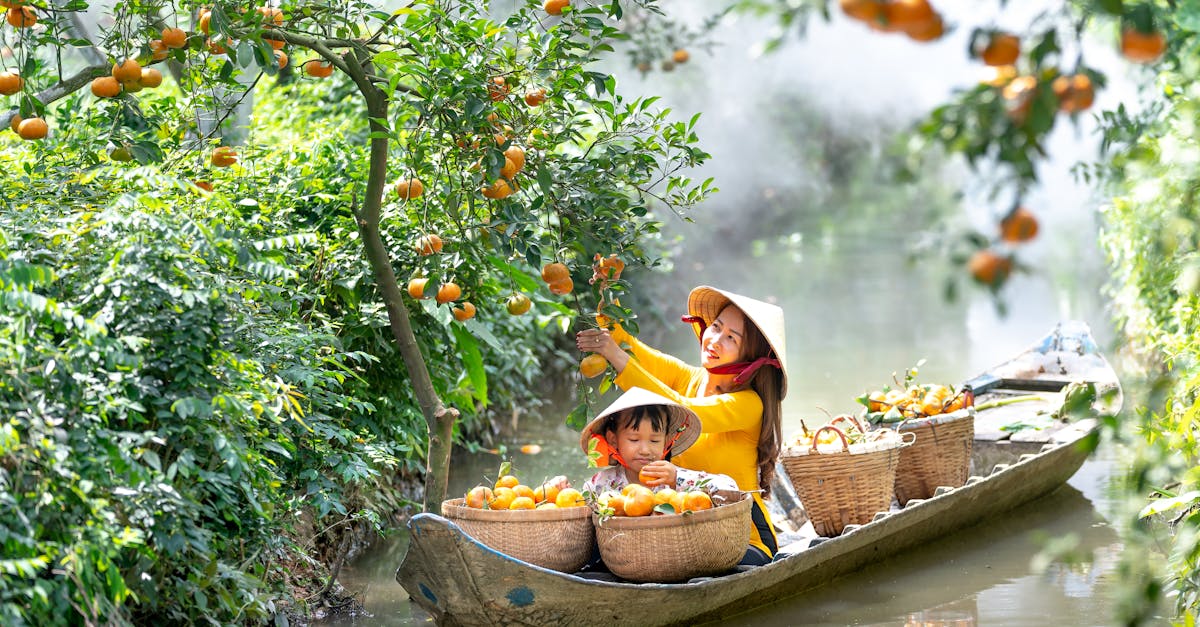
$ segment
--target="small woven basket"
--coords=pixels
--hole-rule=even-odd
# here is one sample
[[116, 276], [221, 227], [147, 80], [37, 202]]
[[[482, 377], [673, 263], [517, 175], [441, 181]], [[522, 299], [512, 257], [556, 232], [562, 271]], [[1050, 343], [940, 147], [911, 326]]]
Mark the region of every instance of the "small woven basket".
[[463, 498], [445, 500], [442, 504], [442, 516], [452, 521], [474, 539], [504, 554], [541, 567], [567, 573], [577, 572], [591, 557], [594, 534], [588, 506], [539, 510], [490, 510], [465, 507]]
[[[847, 525], [869, 523], [876, 513], [889, 510], [892, 502], [900, 452], [912, 442], [872, 442], [850, 445], [844, 432], [831, 424], [819, 428], [814, 434], [812, 446], [808, 449], [792, 447], [781, 452], [780, 459], [792, 484], [816, 531], [821, 537], [839, 536]], [[841, 450], [819, 449], [817, 435], [829, 429], [841, 437]]]
[[953, 413], [939, 415], [917, 420], [907, 420], [897, 425], [897, 431], [904, 433], [913, 433], [916, 439], [913, 445], [901, 451], [895, 483], [895, 493], [898, 503], [902, 506], [912, 499], [926, 499], [932, 497], [939, 486], [959, 487], [965, 484], [969, 471], [974, 433], [974, 414], [969, 410], [961, 410]]
[[[601, 521], [598, 515], [593, 516], [599, 550], [605, 565], [617, 576], [633, 582], [675, 582], [727, 572], [737, 565], [748, 549], [751, 536], [751, 508], [755, 500], [747, 492], [721, 492], [713, 498], [715, 508], [676, 515], [656, 515], [641, 517], [611, 517]], [[721, 505], [724, 496], [733, 501]]]

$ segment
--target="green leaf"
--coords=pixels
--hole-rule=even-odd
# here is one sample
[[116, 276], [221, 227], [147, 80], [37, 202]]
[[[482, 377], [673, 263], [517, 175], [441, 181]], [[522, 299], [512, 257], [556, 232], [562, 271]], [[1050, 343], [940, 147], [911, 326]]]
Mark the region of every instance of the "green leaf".
[[461, 325], [450, 325], [459, 350], [459, 355], [465, 367], [469, 379], [474, 389], [474, 397], [483, 405], [487, 405], [487, 376], [479, 346], [474, 337]]

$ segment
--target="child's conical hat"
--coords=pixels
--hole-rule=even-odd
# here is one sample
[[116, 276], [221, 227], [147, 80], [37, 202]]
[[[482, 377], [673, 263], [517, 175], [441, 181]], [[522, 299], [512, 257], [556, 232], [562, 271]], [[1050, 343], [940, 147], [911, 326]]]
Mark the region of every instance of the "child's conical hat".
[[580, 444], [585, 453], [589, 453], [589, 443], [594, 434], [604, 438], [604, 433], [599, 431], [603, 426], [606, 418], [623, 410], [640, 406], [659, 405], [667, 407], [668, 421], [666, 433], [668, 444], [674, 439], [670, 449], [671, 455], [677, 455], [695, 443], [701, 432], [701, 423], [699, 417], [691, 410], [663, 396], [645, 389], [634, 387], [625, 392], [610, 405], [598, 414], [581, 432]]

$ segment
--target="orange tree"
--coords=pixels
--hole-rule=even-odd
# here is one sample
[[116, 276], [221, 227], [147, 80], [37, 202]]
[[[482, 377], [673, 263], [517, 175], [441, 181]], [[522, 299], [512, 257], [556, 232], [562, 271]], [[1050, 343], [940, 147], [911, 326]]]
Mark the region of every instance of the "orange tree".
[[[0, 426], [0, 521], [25, 521], [6, 528], [0, 592], [4, 622], [65, 621], [260, 620], [272, 615], [277, 592], [262, 582], [294, 584], [295, 571], [279, 567], [332, 512], [353, 519], [353, 492], [365, 490], [394, 455], [425, 445], [425, 507], [441, 503], [457, 414], [479, 412], [492, 397], [487, 380], [534, 376], [536, 364], [496, 361], [490, 355], [530, 357], [519, 350], [532, 330], [573, 317], [574, 293], [585, 288], [597, 250], [636, 260], [655, 229], [650, 210], [681, 211], [704, 198], [710, 183], [688, 180], [682, 173], [708, 156], [697, 148], [691, 121], [673, 122], [649, 100], [626, 100], [613, 79], [591, 65], [621, 34], [613, 25], [621, 6], [521, 4], [501, 17], [475, 2], [413, 2], [389, 13], [358, 2], [288, 2], [276, 7], [236, 2], [120, 2], [98, 28], [86, 20], [84, 3], [8, 2], [4, 25], [0, 120], [14, 132], [4, 139], [3, 263], [0, 267], [4, 363], [15, 365], [0, 395], [12, 419]], [[275, 86], [256, 110], [274, 115], [249, 126], [247, 145], [237, 145], [235, 104], [261, 84]], [[423, 437], [391, 430], [368, 417], [414, 415], [426, 423]], [[532, 277], [550, 261], [564, 262], [575, 283], [544, 286]], [[46, 504], [37, 494], [73, 494]]]

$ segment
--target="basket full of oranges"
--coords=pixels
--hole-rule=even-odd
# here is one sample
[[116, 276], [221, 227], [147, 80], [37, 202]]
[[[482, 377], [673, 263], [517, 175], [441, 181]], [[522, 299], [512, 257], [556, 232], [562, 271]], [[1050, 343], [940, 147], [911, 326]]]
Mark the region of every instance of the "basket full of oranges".
[[600, 554], [606, 566], [617, 576], [634, 582], [673, 582], [728, 572], [741, 560], [750, 541], [752, 499], [748, 493], [740, 492], [693, 490], [681, 493], [664, 487], [655, 492], [639, 484], [631, 484], [618, 493], [604, 493], [595, 498], [593, 520]]
[[500, 477], [493, 487], [482, 485], [474, 487], [462, 498], [449, 499], [442, 503], [442, 516], [452, 521], [473, 538], [495, 550], [534, 565], [561, 572], [571, 573], [579, 570], [590, 558], [594, 535], [589, 509], [581, 493], [572, 487], [561, 488], [555, 483], [547, 482], [535, 489], [520, 483], [514, 475], [507, 474]]

